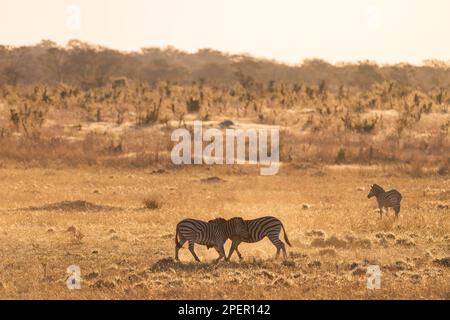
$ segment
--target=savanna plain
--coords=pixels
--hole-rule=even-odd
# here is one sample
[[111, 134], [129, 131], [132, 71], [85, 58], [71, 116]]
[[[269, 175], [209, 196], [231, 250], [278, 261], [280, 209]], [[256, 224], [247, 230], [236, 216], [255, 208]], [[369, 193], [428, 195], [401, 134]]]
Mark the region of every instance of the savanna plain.
[[[0, 296], [4, 298], [72, 299], [76, 298], [203, 299], [269, 299], [354, 298], [358, 299], [417, 298], [449, 299], [449, 249], [450, 245], [448, 211], [436, 207], [444, 198], [448, 199], [449, 180], [432, 178], [411, 179], [397, 174], [385, 175], [380, 168], [319, 168], [299, 169], [289, 167], [273, 177], [260, 177], [257, 170], [225, 169], [187, 169], [155, 174], [147, 170], [1, 169], [1, 238], [2, 247]], [[248, 219], [273, 214], [283, 222], [293, 247], [288, 247], [288, 260], [274, 260], [275, 249], [268, 239], [256, 244], [241, 244], [244, 260], [240, 263], [235, 256], [230, 262], [213, 263], [217, 253], [202, 246], [195, 246], [202, 263], [195, 263], [187, 248], [181, 250], [181, 263], [173, 261], [175, 226], [180, 219], [191, 217], [207, 220], [220, 216], [228, 218], [238, 215]], [[373, 202], [366, 199], [367, 187], [376, 178], [404, 190], [404, 204], [399, 221], [393, 218], [393, 213], [380, 219]], [[381, 290], [368, 290], [366, 284], [366, 267], [375, 264], [382, 269]], [[82, 273], [81, 290], [68, 290], [66, 286], [67, 266], [79, 265]], [[162, 205], [160, 209], [147, 209], [141, 202], [150, 194]], [[212, 173], [222, 180], [215, 182], [205, 181]], [[48, 203], [56, 204], [49, 207], [35, 207]]]
[[[150, 49], [140, 54], [124, 54], [74, 41], [65, 49], [48, 42], [32, 47], [0, 49], [0, 299], [450, 299], [450, 95], [450, 68], [436, 63], [421, 68], [405, 65], [380, 67], [369, 62], [343, 66], [333, 66], [321, 61], [309, 61], [296, 68], [243, 56], [235, 57], [208, 50], [193, 54], [169, 50]], [[262, 176], [257, 165], [175, 165], [170, 162], [171, 132], [181, 127], [191, 131], [193, 120], [202, 120], [206, 128], [280, 128], [280, 167], [277, 175]], [[255, 244], [241, 244], [239, 248], [245, 259], [214, 263], [217, 252], [200, 245], [195, 247], [200, 263], [195, 262], [186, 245], [180, 252], [181, 263], [174, 260], [176, 223], [185, 218], [209, 220], [219, 217], [251, 219], [269, 215], [282, 220], [292, 247], [287, 246], [288, 258], [275, 259], [276, 249], [267, 238]], [[402, 192], [401, 214], [396, 220], [392, 210], [380, 217], [375, 199], [367, 199], [373, 183]], [[367, 288], [367, 267], [378, 264], [381, 271], [381, 288], [372, 290]], [[72, 265], [80, 266], [81, 289], [69, 290], [67, 286], [67, 268]]]

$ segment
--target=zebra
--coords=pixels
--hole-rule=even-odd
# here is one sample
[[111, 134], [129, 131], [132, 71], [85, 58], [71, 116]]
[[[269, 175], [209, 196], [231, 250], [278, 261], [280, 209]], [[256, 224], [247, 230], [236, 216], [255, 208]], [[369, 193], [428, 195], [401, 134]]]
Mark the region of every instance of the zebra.
[[389, 207], [393, 208], [395, 212], [396, 218], [398, 218], [400, 211], [400, 203], [402, 199], [400, 192], [394, 189], [386, 192], [383, 188], [376, 184], [373, 184], [368, 195], [368, 198], [376, 197], [378, 205], [380, 212], [380, 218], [382, 218], [383, 212], [383, 207], [385, 207], [387, 211]]
[[233, 218], [229, 220], [226, 220], [222, 218], [218, 218], [207, 222], [193, 219], [186, 219], [179, 222], [176, 227], [175, 242], [175, 259], [179, 262], [179, 251], [187, 240], [189, 244], [189, 250], [198, 263], [200, 260], [194, 250], [194, 244], [196, 243], [206, 245], [208, 249], [214, 247], [220, 256], [216, 259], [216, 263], [223, 258], [227, 260], [224, 248], [224, 244], [229, 238], [237, 236], [248, 237], [247, 229], [243, 219], [241, 218]]
[[280, 251], [283, 251], [284, 258], [286, 259], [287, 255], [286, 254], [285, 245], [279, 238], [280, 231], [283, 229], [284, 235], [284, 239], [287, 244], [292, 247], [287, 236], [285, 229], [281, 221], [273, 216], [267, 216], [252, 220], [244, 220], [248, 230], [248, 237], [243, 237], [238, 235], [231, 237], [232, 243], [228, 257], [229, 260], [235, 250], [238, 256], [241, 261], [243, 259], [238, 249], [238, 247], [241, 242], [252, 243], [258, 242], [267, 236], [269, 239], [277, 249], [276, 258], [278, 258]]

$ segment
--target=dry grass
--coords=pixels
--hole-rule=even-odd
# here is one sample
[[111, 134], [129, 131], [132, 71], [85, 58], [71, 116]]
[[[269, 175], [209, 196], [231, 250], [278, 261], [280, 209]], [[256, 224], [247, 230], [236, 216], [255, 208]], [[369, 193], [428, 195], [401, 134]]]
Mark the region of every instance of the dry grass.
[[[321, 93], [320, 87], [297, 88], [293, 85], [216, 87], [196, 84], [189, 85], [136, 83], [117, 91], [108, 86], [89, 90], [61, 87], [2, 87], [0, 98], [0, 298], [75, 298], [212, 299], [241, 298], [245, 299], [400, 298], [450, 299], [449, 266], [450, 249], [449, 112], [450, 100], [436, 99], [436, 92], [387, 83], [368, 89], [345, 88], [345, 96], [333, 90]], [[256, 128], [280, 126], [280, 154], [282, 162], [278, 176], [260, 177], [258, 168], [249, 166], [175, 167], [170, 163], [170, 132], [179, 127], [191, 128], [194, 119], [203, 119], [206, 127], [222, 128], [230, 120], [235, 128]], [[206, 220], [239, 216], [249, 219], [272, 214], [283, 221], [292, 244], [287, 261], [274, 261], [275, 249], [267, 239], [256, 244], [242, 244], [240, 249], [246, 260], [212, 264], [217, 254], [199, 245], [196, 250], [203, 263], [195, 264], [188, 250], [181, 250], [182, 263], [173, 262], [175, 227], [178, 221], [188, 217]], [[367, 200], [368, 186], [373, 183], [400, 190], [404, 197], [400, 219], [395, 222], [392, 212], [380, 221], [374, 200]], [[366, 268], [372, 264], [380, 265], [382, 272], [382, 290], [366, 290]], [[80, 265], [82, 276], [82, 290], [68, 290], [65, 283], [67, 266]]]
[[[351, 166], [307, 167], [284, 165], [277, 176], [261, 177], [255, 167], [188, 167], [178, 170], [123, 169], [82, 167], [76, 169], [24, 168], [3, 168], [0, 172], [0, 241], [2, 245], [0, 264], [0, 298], [44, 298], [73, 299], [77, 298], [208, 299], [228, 298], [295, 299], [332, 298], [378, 299], [409, 298], [450, 299], [450, 271], [449, 267], [450, 223], [448, 205], [450, 201], [450, 183], [447, 177], [429, 175], [413, 178], [392, 168]], [[254, 218], [263, 215], [275, 215], [283, 221], [293, 247], [288, 249], [288, 261], [273, 260], [275, 249], [267, 239], [255, 244], [241, 244], [244, 262], [233, 261], [213, 264], [216, 253], [201, 246], [195, 248], [203, 263], [195, 264], [187, 248], [180, 251], [182, 263], [174, 263], [174, 227], [180, 219], [190, 217], [208, 220], [217, 216]], [[380, 221], [375, 202], [367, 199], [367, 186], [374, 182], [399, 189], [404, 196], [400, 220], [395, 221], [392, 213]], [[365, 271], [369, 264], [379, 264], [382, 271], [382, 289], [373, 291], [367, 290]], [[80, 265], [82, 274], [82, 290], [68, 290], [65, 283], [67, 266]], [[164, 205], [157, 210], [142, 210], [142, 200], [154, 194], [164, 198]], [[227, 182], [204, 183], [203, 180], [214, 175]], [[85, 204], [83, 210], [72, 209], [79, 203]], [[61, 210], [53, 210], [58, 203]]]

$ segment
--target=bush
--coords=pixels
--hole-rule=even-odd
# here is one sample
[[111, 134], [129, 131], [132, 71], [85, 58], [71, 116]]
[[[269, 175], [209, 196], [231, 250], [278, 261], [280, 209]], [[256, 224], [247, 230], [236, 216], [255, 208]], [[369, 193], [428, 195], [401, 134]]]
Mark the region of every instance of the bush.
[[186, 105], [188, 113], [196, 113], [200, 111], [200, 109], [201, 105], [200, 100], [194, 99], [191, 97], [186, 101]]
[[346, 157], [346, 153], [344, 148], [342, 147], [340, 147], [340, 148], [337, 155], [336, 159], [336, 163], [340, 163], [345, 162]]
[[148, 197], [143, 201], [144, 205], [145, 208], [151, 210], [159, 210], [162, 206], [162, 204], [159, 198], [159, 197], [153, 195]]

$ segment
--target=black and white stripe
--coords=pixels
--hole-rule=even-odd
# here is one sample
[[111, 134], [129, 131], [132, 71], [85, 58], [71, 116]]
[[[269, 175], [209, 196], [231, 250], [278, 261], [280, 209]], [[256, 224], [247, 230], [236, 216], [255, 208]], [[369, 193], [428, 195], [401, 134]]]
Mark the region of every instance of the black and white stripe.
[[387, 209], [390, 207], [394, 209], [397, 219], [400, 212], [400, 205], [402, 198], [400, 192], [394, 189], [386, 192], [383, 188], [376, 184], [373, 184], [368, 195], [368, 199], [375, 196], [377, 200], [378, 205], [380, 212], [380, 217], [382, 217], [383, 211], [383, 207]]
[[284, 258], [286, 258], [286, 254], [285, 245], [279, 238], [280, 231], [283, 229], [285, 242], [290, 246], [291, 246], [287, 236], [286, 232], [282, 223], [279, 219], [269, 216], [264, 217], [252, 220], [244, 220], [248, 230], [248, 237], [233, 236], [231, 237], [232, 243], [229, 254], [228, 259], [230, 259], [235, 250], [241, 260], [242, 256], [239, 251], [238, 247], [241, 242], [252, 243], [257, 242], [261, 240], [265, 237], [268, 237], [269, 239], [277, 249], [276, 257], [280, 256], [279, 255], [280, 251], [283, 251]]
[[224, 244], [228, 238], [239, 236], [240, 237], [248, 237], [247, 229], [243, 219], [241, 218], [235, 218], [227, 220], [219, 218], [205, 222], [200, 220], [190, 219], [183, 220], [177, 224], [175, 239], [175, 259], [179, 260], [178, 252], [187, 240], [189, 244], [189, 249], [196, 261], [200, 261], [194, 250], [194, 243], [205, 245], [209, 248], [214, 247], [219, 254], [219, 258], [215, 261], [218, 261], [223, 258], [227, 260], [224, 249]]

